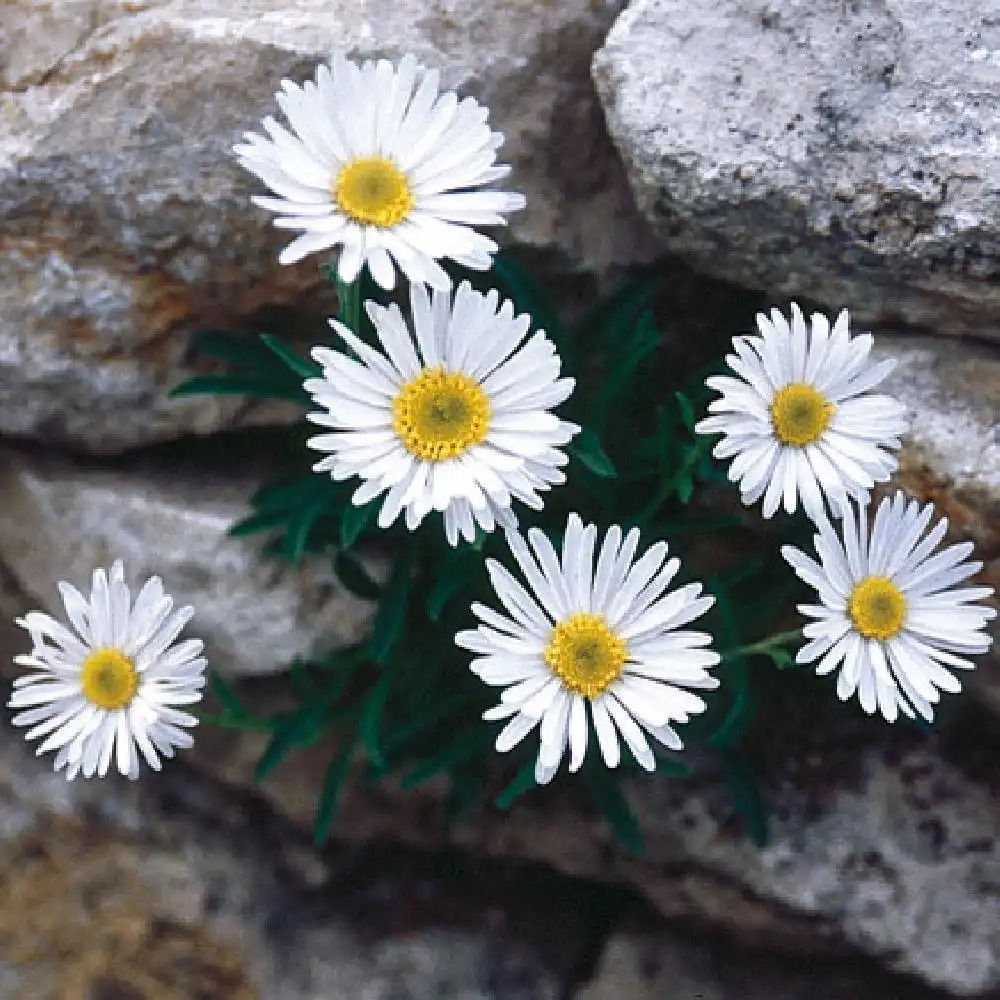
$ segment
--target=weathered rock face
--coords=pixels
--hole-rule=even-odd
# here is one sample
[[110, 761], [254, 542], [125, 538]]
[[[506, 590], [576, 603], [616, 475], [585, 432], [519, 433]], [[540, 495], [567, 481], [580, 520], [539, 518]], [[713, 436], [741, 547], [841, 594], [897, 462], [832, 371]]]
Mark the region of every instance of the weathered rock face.
[[682, 252], [701, 270], [779, 295], [807, 295], [837, 308], [848, 304], [859, 320], [881, 325], [893, 323], [1000, 338], [1000, 149], [996, 136], [1000, 110], [1000, 22], [990, 4], [960, 0], [929, 6], [921, 1], [774, 3], [761, 0], [635, 0], [620, 17], [593, 62], [593, 74], [612, 135], [623, 157], [637, 202], [670, 250]]
[[233, 161], [231, 145], [275, 108], [273, 94], [283, 77], [305, 78], [336, 47], [358, 56], [414, 54], [442, 70], [443, 82], [488, 103], [493, 124], [507, 135], [502, 158], [515, 166], [513, 185], [527, 194], [529, 207], [512, 221], [511, 240], [547, 251], [557, 270], [597, 272], [650, 255], [652, 245], [605, 130], [589, 78], [589, 60], [620, 6], [618, 0], [501, 4], [365, 0], [338, 3], [334, 17], [328, 2], [260, 0], [236, 6], [224, 0], [167, 0], [127, 4], [109, 0], [66, 3], [17, 0], [0, 10], [0, 408], [0, 432], [57, 440], [101, 453], [230, 423], [279, 419], [272, 410], [248, 409], [240, 402], [166, 400], [166, 392], [190, 371], [185, 333], [204, 326], [257, 325], [250, 318], [266, 305], [313, 309], [313, 335], [323, 337], [316, 259], [280, 269], [274, 258], [286, 235], [273, 232], [269, 214], [249, 205], [254, 180]]
[[205, 639], [211, 665], [223, 674], [268, 674], [286, 669], [293, 658], [356, 641], [370, 623], [370, 606], [350, 595], [334, 577], [328, 560], [306, 558], [299, 568], [260, 555], [260, 538], [238, 539], [227, 537], [227, 528], [247, 514], [247, 499], [258, 484], [248, 475], [223, 477], [200, 470], [89, 469], [65, 459], [36, 457], [9, 450], [0, 456], [0, 561], [26, 596], [58, 614], [62, 606], [55, 585], [61, 578], [85, 587], [93, 568], [123, 558], [128, 579], [135, 584], [156, 573], [178, 604], [191, 603], [197, 611], [188, 633]]
[[[1000, 804], [992, 764], [996, 741], [980, 719], [963, 719], [933, 739], [865, 719], [855, 706], [839, 707], [831, 685], [802, 671], [782, 675], [782, 697], [756, 761], [771, 811], [770, 842], [762, 849], [747, 841], [723, 781], [706, 762], [698, 780], [672, 781], [661, 776], [636, 777], [623, 785], [647, 839], [647, 854], [639, 859], [624, 854], [588, 804], [554, 790], [540, 790], [506, 814], [486, 809], [450, 832], [450, 843], [478, 855], [543, 861], [568, 874], [627, 884], [668, 917], [693, 917], [736, 934], [743, 942], [818, 954], [854, 949], [958, 996], [976, 996], [1000, 989], [1000, 913], [994, 904], [1000, 881]], [[334, 836], [365, 841], [392, 836], [414, 844], [441, 845], [442, 833], [437, 817], [443, 789], [406, 790], [357, 784], [346, 787]], [[280, 811], [309, 827], [329, 747], [288, 760], [263, 784], [264, 792]], [[198, 763], [235, 785], [248, 782], [266, 740], [256, 735], [205, 735], [211, 749]]]

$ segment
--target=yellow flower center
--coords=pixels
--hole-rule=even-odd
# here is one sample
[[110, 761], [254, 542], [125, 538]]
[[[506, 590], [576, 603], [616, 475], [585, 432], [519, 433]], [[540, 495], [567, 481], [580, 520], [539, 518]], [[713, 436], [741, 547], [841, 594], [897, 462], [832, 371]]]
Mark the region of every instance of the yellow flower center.
[[490, 409], [489, 399], [479, 383], [462, 372], [447, 372], [441, 367], [424, 369], [418, 376], [405, 384], [393, 400], [393, 427], [400, 440], [410, 453], [422, 460], [436, 462], [454, 458], [485, 439], [489, 427]]
[[118, 649], [109, 647], [95, 649], [86, 657], [81, 666], [81, 683], [84, 697], [98, 707], [109, 711], [121, 709], [130, 703], [138, 688], [139, 676], [131, 659], [127, 657]]
[[883, 576], [868, 576], [853, 586], [848, 599], [848, 615], [855, 630], [866, 638], [883, 640], [891, 638], [901, 630], [904, 623], [906, 607], [903, 594], [891, 580]]
[[777, 392], [769, 408], [774, 431], [779, 440], [787, 446], [802, 447], [817, 441], [830, 424], [836, 406], [810, 385], [803, 383], [789, 383]]
[[356, 159], [346, 164], [331, 178], [330, 187], [332, 196], [339, 209], [355, 222], [385, 228], [396, 226], [408, 216], [415, 202], [406, 177], [390, 160], [378, 156]]
[[627, 657], [626, 643], [610, 629], [601, 614], [577, 613], [556, 625], [543, 655], [545, 662], [568, 690], [591, 699], [597, 696], [620, 676]]

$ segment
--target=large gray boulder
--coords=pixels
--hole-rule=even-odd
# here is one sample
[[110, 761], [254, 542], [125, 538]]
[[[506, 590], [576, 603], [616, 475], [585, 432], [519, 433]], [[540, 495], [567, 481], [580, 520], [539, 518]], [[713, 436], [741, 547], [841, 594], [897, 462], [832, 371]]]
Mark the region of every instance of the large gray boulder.
[[847, 304], [861, 321], [925, 327], [938, 332], [1000, 337], [1000, 25], [995, 4], [966, 0], [929, 4], [921, 0], [809, 0], [781, 3], [764, 0], [634, 0], [618, 19], [593, 61], [593, 76], [613, 139], [621, 152], [638, 205], [669, 249], [687, 255], [699, 269], [773, 294], [810, 296], [838, 308]]
[[441, 70], [444, 84], [483, 100], [491, 108], [491, 123], [507, 135], [501, 159], [514, 165], [511, 186], [526, 193], [529, 207], [512, 220], [510, 240], [547, 254], [549, 274], [598, 273], [652, 254], [653, 248], [605, 129], [589, 77], [590, 58], [620, 7], [619, 1], [483, 5], [475, 0], [347, 0], [338, 4], [313, 0], [161, 0], [139, 4], [94, 0], [55, 3], [15, 0], [0, 9], [0, 340], [0, 432], [61, 441], [95, 452], [113, 452], [142, 442], [288, 415], [244, 406], [242, 401], [168, 400], [165, 393], [190, 371], [186, 333], [201, 327], [235, 324], [259, 330], [263, 307], [310, 308], [305, 336], [325, 337], [320, 315], [333, 305], [320, 296], [316, 257], [294, 267], [278, 267], [275, 254], [288, 236], [272, 231], [270, 214], [250, 206], [249, 195], [259, 188], [231, 157], [231, 144], [276, 108], [273, 95], [283, 76], [303, 80], [337, 47], [359, 57], [414, 55]]

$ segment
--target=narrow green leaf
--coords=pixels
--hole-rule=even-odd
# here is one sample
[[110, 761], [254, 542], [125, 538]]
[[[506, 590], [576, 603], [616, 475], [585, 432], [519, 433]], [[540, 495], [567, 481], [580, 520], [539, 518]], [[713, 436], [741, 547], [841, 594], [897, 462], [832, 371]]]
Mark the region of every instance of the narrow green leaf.
[[356, 506], [352, 503], [346, 504], [341, 513], [341, 547], [346, 550], [351, 548], [367, 528], [375, 522], [381, 503], [381, 498], [376, 498], [361, 506]]
[[215, 670], [207, 670], [207, 678], [209, 689], [230, 716], [252, 718], [252, 714], [247, 711], [229, 684]]
[[308, 402], [309, 397], [302, 389], [281, 385], [270, 379], [253, 375], [232, 374], [234, 375], [200, 375], [192, 377], [173, 389], [168, 394], [172, 397], [181, 397], [210, 394], [215, 395], [244, 395], [260, 398], [282, 399], [298, 403]]
[[286, 520], [286, 514], [282, 511], [271, 510], [249, 516], [233, 524], [228, 530], [228, 536], [236, 538], [243, 537], [263, 531], [275, 528]]
[[381, 717], [390, 689], [392, 674], [387, 668], [373, 689], [365, 697], [361, 710], [359, 733], [371, 766], [376, 769], [382, 771], [386, 769], [386, 763], [380, 743], [379, 728]]
[[323, 701], [291, 713], [277, 728], [273, 737], [263, 754], [255, 769], [255, 779], [259, 781], [264, 779], [287, 755], [292, 749], [311, 744], [318, 737], [320, 722], [329, 705]]
[[507, 810], [519, 798], [536, 786], [534, 774], [535, 763], [533, 759], [527, 761], [518, 772], [516, 776], [501, 790], [494, 800], [494, 804], [498, 809]]
[[306, 549], [310, 534], [317, 520], [323, 513], [327, 503], [327, 497], [322, 495], [315, 498], [306, 506], [295, 512], [289, 520], [282, 546], [282, 552], [292, 565], [298, 565]]
[[459, 550], [445, 565], [440, 571], [434, 584], [427, 595], [426, 606], [428, 617], [434, 622], [438, 622], [444, 609], [451, 598], [461, 591], [467, 590], [470, 583], [485, 573], [485, 564], [478, 552], [474, 554], [466, 550]]
[[642, 856], [645, 852], [645, 843], [637, 819], [618, 786], [616, 776], [598, 766], [589, 768], [585, 771], [585, 778], [597, 806], [609, 824], [616, 838], [623, 847], [635, 856]]
[[726, 690], [730, 692], [733, 700], [725, 717], [718, 727], [707, 739], [707, 745], [713, 748], [722, 749], [730, 746], [741, 739], [754, 715], [755, 709], [749, 683], [749, 673], [745, 662], [741, 659], [731, 664], [727, 664], [726, 681]]
[[347, 590], [359, 598], [372, 601], [377, 600], [381, 592], [381, 587], [368, 573], [362, 564], [355, 556], [340, 551], [334, 558], [334, 570], [337, 577]]
[[760, 785], [743, 754], [731, 748], [722, 754], [723, 768], [733, 805], [743, 821], [748, 835], [757, 847], [765, 847], [768, 839], [769, 815]]
[[768, 655], [776, 669], [783, 670], [793, 668], [797, 666], [794, 658], [789, 650], [780, 648], [776, 648], [768, 651]]
[[192, 337], [191, 344], [195, 351], [204, 356], [227, 362], [232, 367], [245, 369], [257, 366], [255, 362], [259, 359], [259, 348], [256, 339], [249, 333], [227, 330], [210, 330], [197, 333]]
[[389, 582], [382, 594], [372, 627], [371, 637], [367, 646], [368, 655], [377, 663], [384, 664], [393, 648], [402, 631], [406, 616], [407, 601], [411, 584], [411, 573], [413, 561], [413, 549], [412, 545], [402, 550], [397, 556]]
[[319, 365], [302, 358], [274, 336], [270, 334], [260, 334], [260, 341], [295, 375], [303, 379], [319, 376], [322, 370]]
[[696, 419], [693, 407], [688, 397], [680, 391], [676, 391], [674, 395], [679, 407], [682, 423], [688, 430], [693, 432], [695, 427]]
[[602, 478], [615, 478], [618, 474], [613, 463], [604, 451], [598, 436], [594, 431], [584, 427], [570, 445], [569, 450], [586, 468], [596, 475]]
[[314, 822], [314, 841], [319, 847], [326, 841], [335, 816], [343, 783], [348, 773], [355, 740], [349, 739], [331, 760], [325, 772]]
[[491, 742], [491, 733], [484, 727], [476, 725], [473, 729], [449, 744], [443, 751], [423, 762], [404, 777], [402, 781], [402, 787], [411, 788], [465, 760], [484, 752]]

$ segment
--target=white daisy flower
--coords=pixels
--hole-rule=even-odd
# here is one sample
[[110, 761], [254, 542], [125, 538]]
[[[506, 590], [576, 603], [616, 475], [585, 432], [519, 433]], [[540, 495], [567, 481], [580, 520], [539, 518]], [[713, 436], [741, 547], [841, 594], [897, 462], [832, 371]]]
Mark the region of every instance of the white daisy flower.
[[432, 509], [443, 513], [447, 541], [456, 546], [459, 534], [471, 543], [477, 526], [490, 533], [498, 523], [511, 528], [517, 523], [510, 509], [513, 497], [535, 509], [544, 507], [539, 492], [565, 481], [566, 454], [560, 450], [580, 429], [548, 412], [572, 394], [574, 379], [559, 377], [561, 363], [554, 346], [541, 329], [523, 343], [530, 327], [529, 315], [514, 316], [513, 304], [505, 300], [498, 309], [498, 293], [480, 294], [464, 281], [455, 293], [434, 291], [432, 300], [422, 284], [410, 288], [413, 334], [396, 305], [365, 304], [385, 354], [370, 348], [337, 320], [329, 321], [358, 359], [320, 346], [311, 355], [323, 368], [323, 376], [306, 380], [303, 385], [323, 411], [308, 414], [308, 420], [334, 430], [309, 439], [308, 446], [329, 454], [313, 466], [315, 472], [329, 472], [335, 481], [357, 476], [364, 480], [352, 497], [358, 507], [387, 492], [377, 523], [385, 529], [405, 510], [406, 527], [413, 531]]
[[503, 135], [488, 129], [488, 110], [470, 97], [460, 101], [453, 92], [439, 92], [439, 72], [423, 70], [412, 56], [405, 56], [396, 69], [386, 60], [358, 65], [339, 54], [301, 87], [285, 79], [276, 100], [290, 123], [292, 132], [268, 116], [262, 123], [267, 137], [249, 131], [234, 149], [242, 165], [267, 185], [278, 197], [254, 197], [255, 204], [277, 213], [275, 227], [302, 231], [278, 256], [281, 264], [291, 264], [314, 252], [340, 246], [339, 272], [342, 282], [353, 283], [365, 263], [380, 286], [391, 290], [395, 281], [394, 263], [411, 282], [423, 282], [445, 290], [451, 279], [437, 261], [447, 258], [475, 270], [488, 270], [498, 244], [471, 227], [506, 223], [504, 214], [525, 207], [522, 194], [478, 189], [508, 174], [510, 167], [494, 163]]
[[196, 725], [197, 718], [178, 708], [200, 701], [206, 663], [202, 655], [203, 643], [195, 638], [174, 643], [194, 612], [190, 606], [172, 610], [173, 600], [164, 594], [160, 578], [152, 577], [142, 588], [132, 604], [121, 561], [115, 562], [108, 576], [103, 568], [94, 570], [89, 601], [72, 585], [60, 581], [59, 588], [73, 632], [45, 613], [31, 612], [15, 622], [29, 632], [34, 646], [30, 654], [16, 656], [14, 662], [33, 671], [16, 679], [8, 707], [21, 710], [12, 720], [15, 725], [32, 727], [25, 736], [29, 741], [45, 736], [36, 753], [58, 750], [53, 764], [56, 770], [66, 769], [66, 778], [106, 776], [114, 756], [118, 772], [134, 780], [139, 774], [139, 753], [153, 770], [161, 769], [160, 757], [172, 758], [175, 747], [188, 748], [194, 743], [186, 728]]
[[784, 546], [781, 553], [802, 580], [817, 590], [820, 604], [799, 606], [800, 612], [814, 620], [803, 629], [809, 641], [797, 654], [797, 663], [819, 662], [815, 671], [822, 676], [839, 668], [837, 692], [842, 701], [858, 693], [862, 708], [871, 715], [877, 710], [891, 723], [900, 711], [912, 718], [915, 711], [930, 722], [940, 691], [957, 693], [962, 685], [949, 669], [973, 669], [969, 656], [987, 652], [992, 640], [980, 630], [997, 614], [993, 608], [974, 603], [993, 594], [990, 587], [955, 587], [983, 568], [980, 561], [966, 561], [973, 547], [971, 542], [951, 545], [932, 555], [947, 532], [948, 522], [943, 518], [925, 535], [934, 507], [907, 501], [901, 491], [879, 503], [869, 539], [866, 508], [862, 507], [856, 522], [852, 506], [845, 509], [841, 539], [827, 520], [820, 522], [815, 540], [819, 563], [792, 546]]
[[604, 538], [594, 566], [598, 530], [571, 513], [563, 541], [561, 562], [548, 538], [536, 528], [528, 531], [529, 546], [517, 533], [508, 533], [508, 543], [530, 587], [530, 593], [498, 561], [486, 561], [489, 575], [506, 616], [477, 603], [471, 607], [481, 625], [456, 635], [456, 644], [476, 654], [470, 669], [488, 684], [504, 688], [500, 704], [483, 714], [486, 720], [509, 719], [496, 741], [496, 750], [506, 752], [540, 726], [540, 747], [534, 775], [539, 784], [548, 783], [558, 770], [568, 743], [570, 772], [580, 769], [589, 743], [588, 707], [604, 762], [610, 769], [619, 765], [619, 735], [643, 769], [655, 770], [655, 759], [645, 734], [674, 751], [684, 746], [672, 723], [683, 722], [707, 708], [702, 698], [683, 688], [714, 689], [719, 682], [706, 671], [720, 661], [720, 655], [708, 649], [710, 634], [681, 628], [708, 610], [715, 598], [701, 595], [702, 585], [694, 582], [667, 594], [667, 588], [681, 565], [677, 558], [666, 560], [668, 545], [660, 540], [635, 561], [640, 532], [635, 527], [624, 536], [620, 527], [614, 524]]
[[751, 505], [763, 496], [763, 517], [772, 518], [781, 503], [789, 514], [795, 512], [799, 497], [808, 515], [816, 521], [824, 516], [824, 496], [836, 515], [849, 497], [865, 502], [873, 483], [887, 481], [898, 465], [890, 449], [897, 449], [908, 424], [905, 407], [888, 395], [869, 393], [894, 369], [893, 359], [870, 365], [871, 334], [850, 337], [848, 311], [841, 311], [831, 331], [827, 317], [815, 312], [809, 330], [798, 306], [793, 303], [791, 325], [776, 308], [769, 319], [758, 313], [759, 336], [734, 337], [735, 354], [725, 359], [738, 378], [726, 376], [708, 378], [707, 385], [723, 395], [708, 406], [714, 415], [696, 424], [698, 433], [725, 435], [712, 452], [719, 459], [734, 458], [728, 472], [729, 480], [738, 481], [744, 504]]

